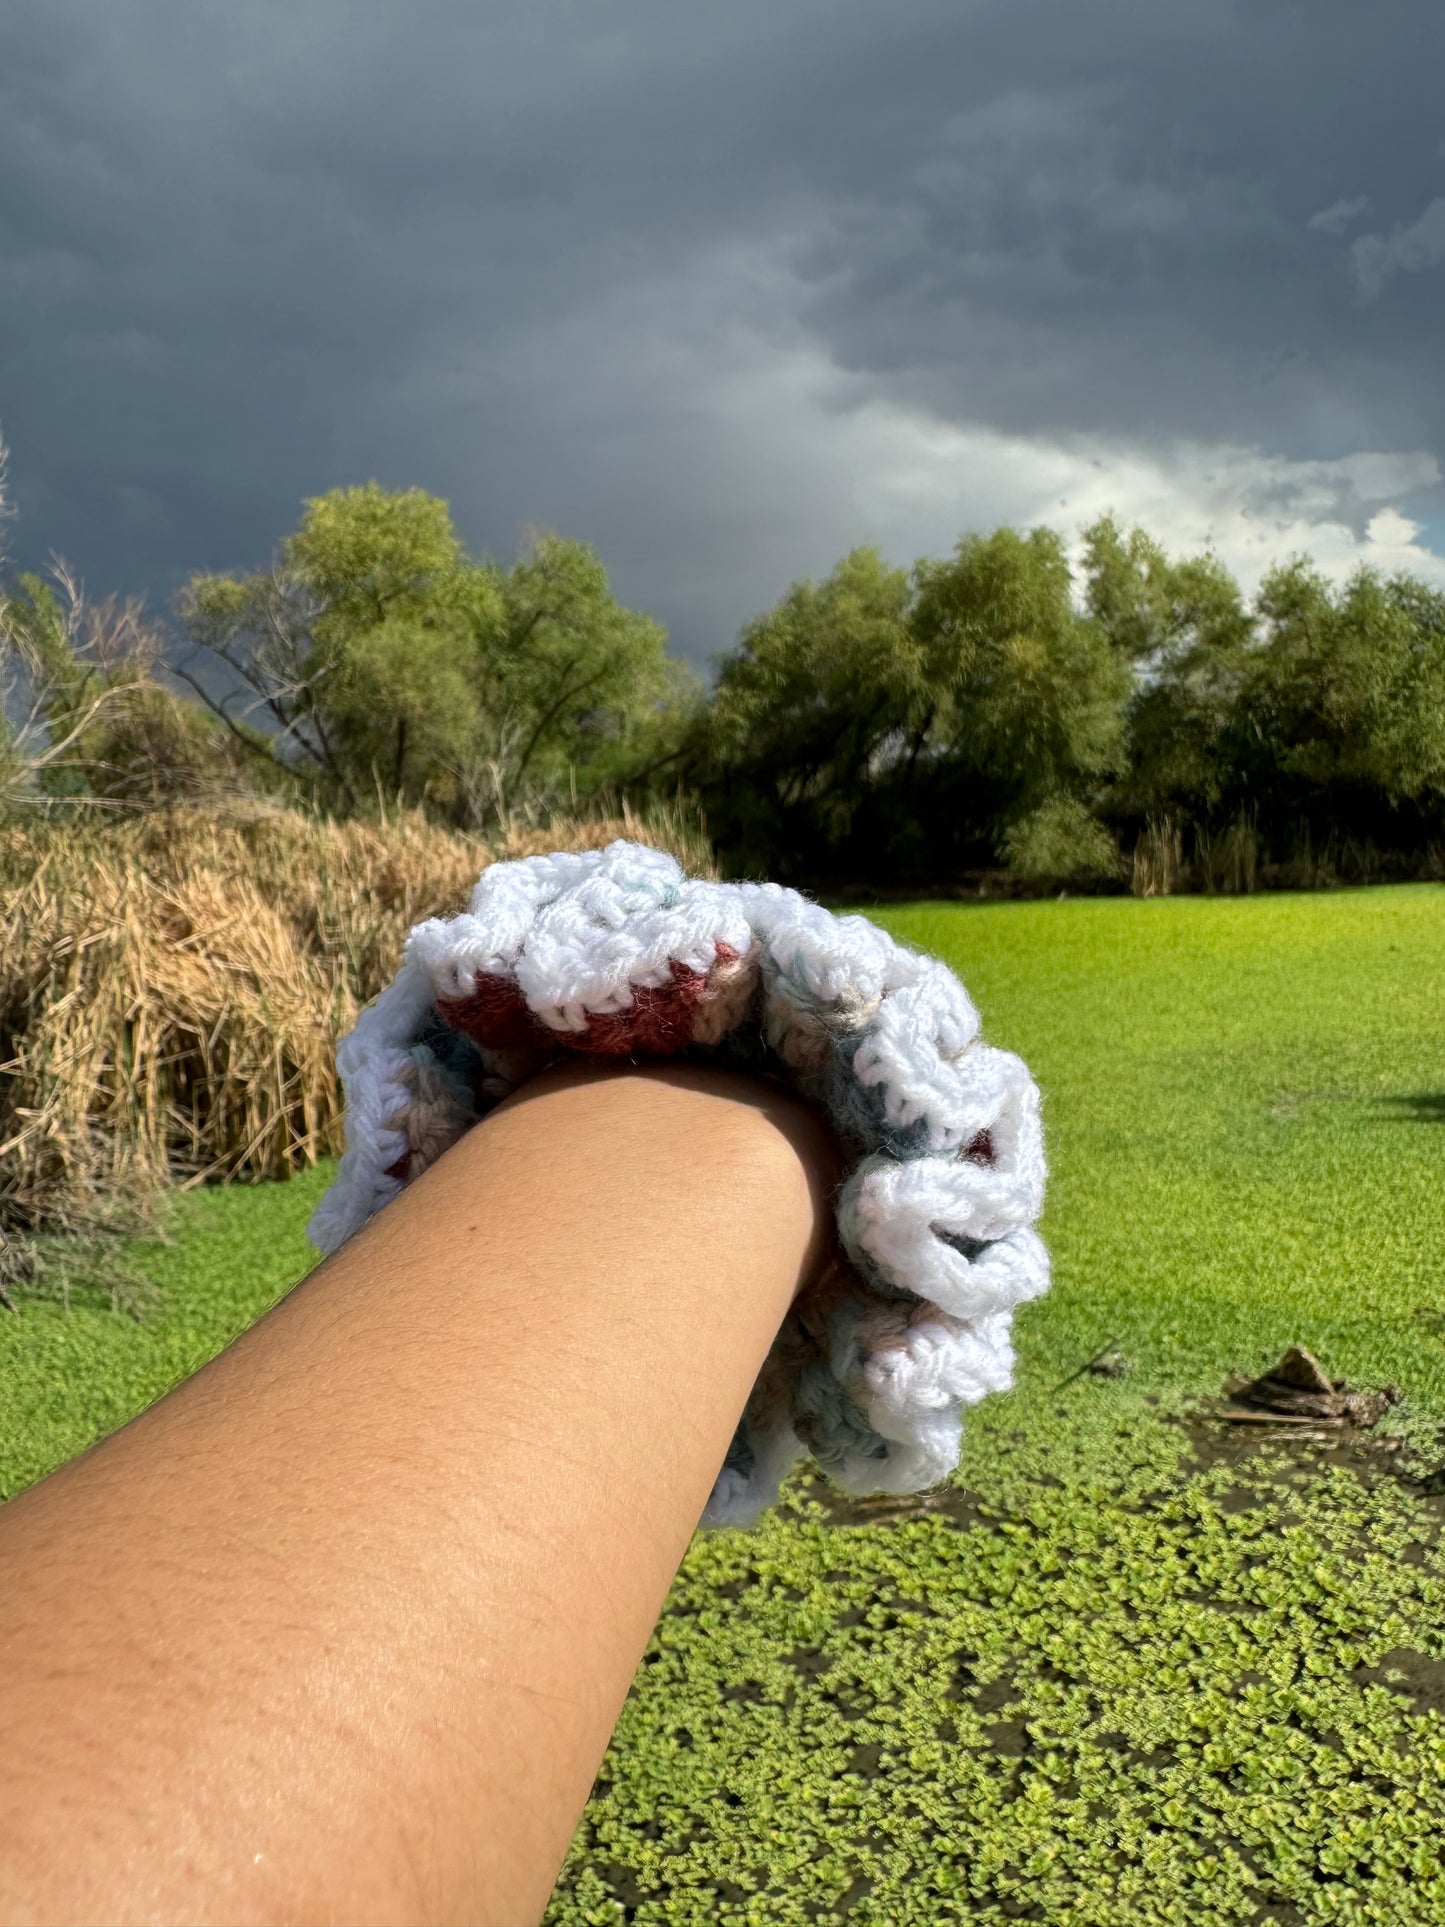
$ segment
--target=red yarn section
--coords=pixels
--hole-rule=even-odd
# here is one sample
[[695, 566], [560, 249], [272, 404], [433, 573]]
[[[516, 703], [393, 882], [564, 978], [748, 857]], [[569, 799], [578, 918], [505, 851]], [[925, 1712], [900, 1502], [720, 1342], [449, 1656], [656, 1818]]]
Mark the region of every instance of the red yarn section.
[[963, 1154], [964, 1159], [980, 1165], [989, 1166], [995, 1164], [996, 1150], [991, 1132], [986, 1129], [981, 1131], [970, 1141]]
[[695, 1009], [707, 989], [708, 977], [673, 960], [669, 963], [670, 983], [662, 986], [633, 986], [633, 1004], [624, 1011], [589, 1015], [584, 1032], [567, 1034], [570, 1047], [587, 1054], [624, 1055], [636, 1054], [671, 1055], [686, 1047], [690, 1040]]
[[[540, 1022], [528, 1008], [514, 979], [496, 974], [479, 973], [469, 997], [437, 999], [436, 1010], [444, 1022], [485, 1048], [504, 1050], [530, 1046], [542, 1041], [586, 1054], [617, 1055], [672, 1055], [687, 1047], [691, 1039], [694, 1011], [707, 992], [712, 973], [699, 973], [674, 960], [669, 963], [670, 982], [661, 986], [633, 985], [631, 1007], [619, 1012], [590, 1014], [582, 1032], [556, 1032]], [[736, 962], [740, 953], [729, 944], [716, 945], [717, 966]]]
[[531, 1014], [514, 979], [496, 974], [478, 973], [471, 995], [463, 998], [437, 998], [436, 1010], [446, 1024], [485, 1048], [505, 1050], [531, 1045], [543, 1038], [556, 1038]]

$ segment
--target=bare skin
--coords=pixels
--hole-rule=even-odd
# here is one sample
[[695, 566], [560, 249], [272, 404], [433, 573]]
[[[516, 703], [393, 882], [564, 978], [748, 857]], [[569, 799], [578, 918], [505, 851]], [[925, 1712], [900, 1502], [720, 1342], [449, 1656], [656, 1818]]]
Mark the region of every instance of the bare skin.
[[761, 1362], [794, 1294], [826, 1259], [834, 1153], [819, 1122], [793, 1099], [752, 1081], [700, 1069], [577, 1069], [543, 1077], [493, 1114], [218, 1359], [120, 1432], [0, 1510], [0, 1921], [8, 1923], [523, 1923], [539, 1919], [634, 1672]]

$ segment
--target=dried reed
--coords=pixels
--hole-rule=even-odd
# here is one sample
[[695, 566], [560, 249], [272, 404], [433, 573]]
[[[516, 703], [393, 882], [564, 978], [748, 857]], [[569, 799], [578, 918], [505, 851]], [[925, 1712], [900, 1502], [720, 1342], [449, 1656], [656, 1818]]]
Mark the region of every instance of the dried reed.
[[458, 911], [487, 862], [559, 848], [598, 848], [620, 835], [674, 849], [689, 868], [711, 868], [705, 841], [681, 808], [508, 826], [490, 842], [438, 829], [414, 814], [375, 823], [325, 821], [255, 801], [163, 809], [109, 822], [34, 823], [0, 828], [0, 1241], [0, 1290], [34, 1270], [26, 1236], [140, 1228], [166, 1183], [282, 1177], [340, 1149], [342, 1102], [335, 1069], [335, 1041], [394, 972], [407, 928], [424, 916]]
[[1179, 889], [1184, 870], [1181, 833], [1178, 825], [1169, 819], [1158, 821], [1151, 819], [1133, 851], [1131, 886], [1132, 895], [1143, 897], [1172, 895]]

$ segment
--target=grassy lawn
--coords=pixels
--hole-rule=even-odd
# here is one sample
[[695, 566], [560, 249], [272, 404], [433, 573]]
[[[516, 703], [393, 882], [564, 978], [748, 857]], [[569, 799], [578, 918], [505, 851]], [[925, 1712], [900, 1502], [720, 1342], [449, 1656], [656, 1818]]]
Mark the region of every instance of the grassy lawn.
[[[697, 1539], [647, 1655], [549, 1915], [549, 1923], [761, 1921], [1184, 1923], [1445, 1921], [1445, 1502], [1420, 1487], [1445, 1454], [1445, 890], [1422, 887], [1328, 895], [889, 909], [878, 920], [956, 966], [983, 1012], [987, 1036], [1024, 1054], [1043, 1088], [1053, 1177], [1044, 1229], [1056, 1257], [1054, 1292], [1019, 1319], [1020, 1389], [974, 1414], [956, 1488], [926, 1501], [843, 1507], [808, 1480], [759, 1529]], [[324, 1177], [185, 1200], [180, 1241], [152, 1261], [168, 1305], [148, 1327], [36, 1304], [0, 1324], [0, 1491], [8, 1493], [88, 1443], [222, 1345], [306, 1266], [302, 1227]], [[1297, 1339], [1353, 1385], [1399, 1384], [1405, 1396], [1380, 1429], [1401, 1442], [1257, 1439], [1188, 1416], [1233, 1370], [1260, 1371]], [[1125, 1378], [1073, 1375], [1108, 1344], [1129, 1359]]]
[[57, 1303], [24, 1301], [17, 1318], [0, 1313], [0, 1498], [6, 1498], [96, 1442], [209, 1360], [266, 1311], [317, 1261], [305, 1237], [305, 1223], [333, 1173], [328, 1165], [289, 1183], [212, 1190], [178, 1198], [170, 1246], [140, 1246], [138, 1256], [162, 1291], [158, 1311], [141, 1324], [77, 1297], [67, 1311]]

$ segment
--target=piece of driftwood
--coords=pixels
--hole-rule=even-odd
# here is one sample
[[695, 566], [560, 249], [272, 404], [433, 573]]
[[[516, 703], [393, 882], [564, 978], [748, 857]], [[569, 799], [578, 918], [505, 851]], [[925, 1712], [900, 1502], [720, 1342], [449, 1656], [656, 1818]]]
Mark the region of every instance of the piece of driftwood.
[[1371, 1428], [1402, 1396], [1394, 1384], [1373, 1392], [1351, 1390], [1344, 1380], [1332, 1381], [1317, 1360], [1304, 1346], [1292, 1345], [1270, 1372], [1250, 1381], [1239, 1376], [1226, 1381], [1224, 1392], [1233, 1402], [1217, 1415], [1228, 1422]]

